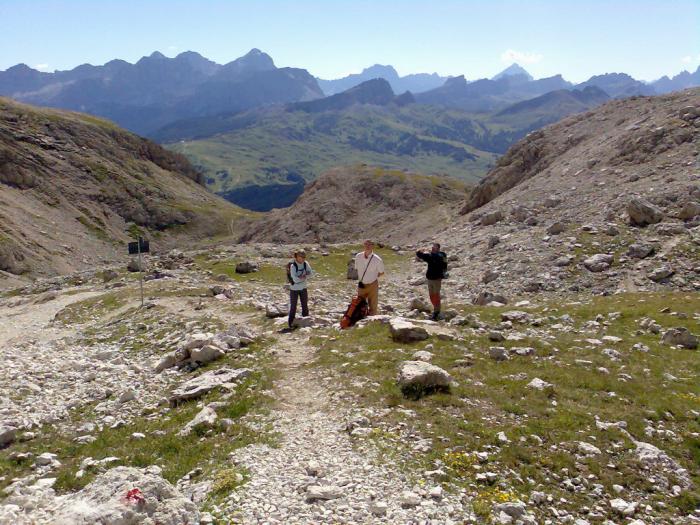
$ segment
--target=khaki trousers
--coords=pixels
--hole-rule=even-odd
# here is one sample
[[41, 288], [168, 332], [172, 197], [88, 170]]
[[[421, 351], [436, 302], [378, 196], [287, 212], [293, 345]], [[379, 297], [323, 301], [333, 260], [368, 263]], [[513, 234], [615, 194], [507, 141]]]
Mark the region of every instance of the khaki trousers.
[[378, 280], [376, 280], [372, 283], [365, 283], [363, 288], [358, 288], [358, 297], [366, 298], [369, 304], [369, 315], [378, 315]]

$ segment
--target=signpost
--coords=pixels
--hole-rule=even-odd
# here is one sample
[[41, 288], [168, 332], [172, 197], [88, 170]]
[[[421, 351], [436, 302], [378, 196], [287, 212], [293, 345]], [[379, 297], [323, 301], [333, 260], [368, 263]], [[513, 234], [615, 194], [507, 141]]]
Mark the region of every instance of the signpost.
[[140, 277], [140, 284], [141, 306], [142, 308], [144, 305], [143, 282], [143, 270], [141, 253], [150, 253], [150, 245], [148, 240], [146, 240], [139, 236], [137, 241], [128, 243], [128, 251], [129, 255], [138, 255], [138, 265]]

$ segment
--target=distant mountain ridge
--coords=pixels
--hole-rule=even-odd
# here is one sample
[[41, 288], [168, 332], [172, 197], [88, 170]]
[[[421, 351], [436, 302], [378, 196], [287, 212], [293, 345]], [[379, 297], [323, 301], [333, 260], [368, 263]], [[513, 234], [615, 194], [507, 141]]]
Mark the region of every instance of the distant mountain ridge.
[[33, 104], [81, 111], [108, 118], [133, 131], [146, 135], [175, 120], [230, 111], [241, 111], [253, 107], [320, 98], [323, 94], [316, 81], [306, 70], [293, 68], [277, 68], [270, 56], [255, 48], [245, 55], [224, 65], [219, 65], [190, 50], [170, 59], [157, 51], [133, 64], [120, 60], [113, 60], [102, 66], [82, 65], [72, 70], [43, 73], [35, 71], [25, 65], [18, 65], [0, 73], [0, 94]]
[[683, 72], [671, 78], [665, 77], [651, 83], [641, 82], [624, 73], [609, 73], [595, 76], [574, 86], [559, 75], [536, 80], [521, 65], [513, 64], [491, 78], [468, 81], [464, 75], [453, 77], [422, 73], [400, 76], [392, 66], [375, 64], [359, 73], [333, 80], [316, 79], [304, 68], [278, 68], [270, 56], [258, 49], [253, 49], [245, 55], [226, 64], [218, 64], [190, 50], [170, 58], [156, 51], [132, 64], [123, 60], [112, 60], [101, 66], [83, 64], [69, 71], [39, 72], [22, 63], [0, 72], [0, 94], [31, 104], [81, 111], [113, 120], [117, 124], [142, 135], [155, 136], [160, 128], [178, 121], [244, 111], [257, 107], [315, 100], [344, 92], [366, 81], [381, 78], [387, 81], [396, 95], [409, 91], [417, 102], [478, 112], [499, 111], [512, 104], [562, 89], [583, 89], [589, 86], [598, 87], [614, 98], [662, 93], [700, 85], [700, 68], [693, 73]]

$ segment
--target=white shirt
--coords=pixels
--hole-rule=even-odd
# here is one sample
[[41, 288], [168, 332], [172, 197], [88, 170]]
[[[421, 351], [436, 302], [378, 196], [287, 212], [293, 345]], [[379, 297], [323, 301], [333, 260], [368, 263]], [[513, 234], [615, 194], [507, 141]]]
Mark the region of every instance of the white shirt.
[[[384, 265], [382, 260], [377, 254], [372, 253], [367, 257], [365, 257], [364, 251], [356, 254], [355, 259], [355, 267], [358, 272], [358, 277], [364, 284], [370, 284], [377, 280], [379, 276], [379, 274], [384, 273]], [[364, 273], [364, 278], [362, 277]]]

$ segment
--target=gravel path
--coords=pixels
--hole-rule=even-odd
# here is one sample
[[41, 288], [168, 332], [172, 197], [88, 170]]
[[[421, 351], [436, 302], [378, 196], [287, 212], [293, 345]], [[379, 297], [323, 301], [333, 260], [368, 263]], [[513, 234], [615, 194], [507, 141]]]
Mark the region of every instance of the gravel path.
[[[465, 515], [458, 496], [444, 493], [429, 495], [438, 486], [429, 483], [415, 487], [404, 475], [382, 459], [381, 455], [373, 445], [349, 435], [344, 428], [352, 412], [334, 399], [327, 385], [331, 378], [320, 377], [319, 372], [306, 366], [313, 358], [313, 350], [302, 333], [283, 336], [278, 345], [281, 376], [276, 385], [278, 409], [270, 414], [270, 419], [281, 440], [278, 449], [262, 445], [253, 445], [238, 451], [235, 461], [249, 471], [252, 479], [228, 499], [237, 519], [247, 524], [300, 524], [323, 523], [363, 524], [374, 523], [411, 524], [426, 523], [445, 524], [462, 521]], [[404, 501], [406, 491], [412, 492], [416, 505]], [[314, 493], [330, 499], [310, 501]]]

